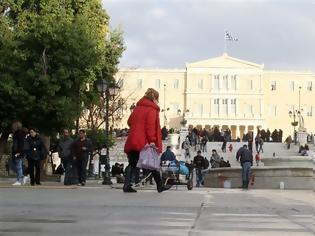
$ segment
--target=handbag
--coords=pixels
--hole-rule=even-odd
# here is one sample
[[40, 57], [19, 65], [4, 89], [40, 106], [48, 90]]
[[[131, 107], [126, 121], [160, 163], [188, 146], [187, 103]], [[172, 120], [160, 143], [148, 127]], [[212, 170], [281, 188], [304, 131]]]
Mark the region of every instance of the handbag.
[[158, 152], [156, 147], [148, 144], [146, 144], [142, 150], [140, 152], [139, 159], [137, 165], [138, 168], [152, 170], [160, 170], [160, 156]]

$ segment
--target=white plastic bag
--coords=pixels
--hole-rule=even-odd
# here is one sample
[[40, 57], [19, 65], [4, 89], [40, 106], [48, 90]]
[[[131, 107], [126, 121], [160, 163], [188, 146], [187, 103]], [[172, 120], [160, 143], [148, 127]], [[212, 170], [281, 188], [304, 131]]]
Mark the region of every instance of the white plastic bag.
[[159, 170], [160, 168], [160, 157], [156, 147], [152, 145], [147, 145], [149, 144], [145, 145], [143, 149], [141, 150], [139, 158], [137, 165], [138, 168], [152, 170]]

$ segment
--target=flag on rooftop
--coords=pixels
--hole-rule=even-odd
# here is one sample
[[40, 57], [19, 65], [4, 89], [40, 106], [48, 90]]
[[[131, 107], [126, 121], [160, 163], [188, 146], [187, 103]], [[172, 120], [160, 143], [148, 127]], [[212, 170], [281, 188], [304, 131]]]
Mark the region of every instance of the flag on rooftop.
[[225, 33], [225, 40], [230, 41], [238, 41], [238, 38], [234, 37], [227, 31]]

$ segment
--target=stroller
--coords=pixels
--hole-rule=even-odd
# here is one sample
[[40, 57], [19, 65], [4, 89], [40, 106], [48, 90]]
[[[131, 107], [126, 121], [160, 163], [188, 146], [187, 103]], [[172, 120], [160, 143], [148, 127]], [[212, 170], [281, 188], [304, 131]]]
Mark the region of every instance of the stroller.
[[182, 185], [186, 185], [188, 190], [192, 190], [193, 188], [193, 165], [181, 161], [177, 162], [165, 161], [161, 163], [161, 171], [162, 179], [163, 183], [166, 188], [170, 188], [173, 185], [177, 185], [175, 186]]

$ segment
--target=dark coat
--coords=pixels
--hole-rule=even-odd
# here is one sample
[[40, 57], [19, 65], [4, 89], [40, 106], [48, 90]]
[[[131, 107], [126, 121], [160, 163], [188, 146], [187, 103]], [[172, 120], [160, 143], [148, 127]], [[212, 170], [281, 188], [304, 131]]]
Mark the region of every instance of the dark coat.
[[241, 163], [247, 162], [251, 162], [252, 165], [253, 163], [253, 157], [252, 152], [251, 152], [246, 148], [242, 147], [237, 151], [236, 158], [238, 161], [239, 159]]
[[[93, 150], [92, 141], [91, 143], [90, 139], [86, 138], [82, 141], [79, 137], [79, 139], [75, 140], [72, 146], [72, 152], [76, 158], [81, 159], [88, 159], [89, 155]], [[83, 147], [87, 148], [85, 149], [85, 151]]]
[[25, 152], [28, 159], [35, 160], [42, 160], [46, 158], [48, 153], [43, 143], [38, 136], [37, 134], [35, 137], [28, 136], [25, 143], [27, 146]]
[[22, 154], [24, 150], [24, 145], [26, 133], [21, 129], [19, 129], [15, 131], [13, 135], [12, 153], [13, 156], [18, 153]]
[[161, 156], [161, 162], [166, 161], [176, 161], [176, 157], [174, 153], [169, 149], [167, 149]]

